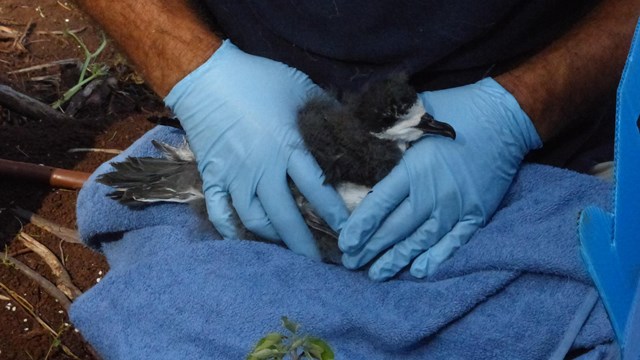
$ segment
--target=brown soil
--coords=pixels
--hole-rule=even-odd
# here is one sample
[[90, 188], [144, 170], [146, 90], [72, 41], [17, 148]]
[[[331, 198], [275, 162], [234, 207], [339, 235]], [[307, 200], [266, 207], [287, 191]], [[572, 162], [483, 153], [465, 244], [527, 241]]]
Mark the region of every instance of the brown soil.
[[[90, 172], [114, 155], [104, 153], [67, 153], [72, 148], [124, 149], [153, 125], [146, 120], [148, 116], [160, 114], [164, 111], [161, 101], [155, 97], [142, 85], [135, 85], [137, 78], [110, 43], [97, 61], [110, 65], [110, 73], [119, 80], [117, 90], [95, 103], [80, 110], [72, 121], [56, 122], [46, 119], [32, 120], [0, 107], [0, 158]], [[42, 0], [35, 1], [3, 0], [0, 4], [0, 26], [26, 34], [18, 44], [0, 37], [0, 82], [48, 103], [52, 102], [77, 81], [79, 72], [76, 66], [55, 66], [46, 69], [11, 75], [10, 71], [70, 58], [84, 59], [83, 52], [71, 37], [47, 32], [68, 29], [85, 29], [77, 34], [90, 49], [95, 51], [102, 39], [100, 30], [70, 1]], [[11, 213], [11, 208], [21, 207], [67, 227], [74, 228], [77, 191], [51, 188], [47, 185], [27, 182], [22, 179], [0, 177], [0, 246], [9, 254], [50, 280], [54, 281], [51, 271], [38, 255], [28, 250], [15, 236], [21, 230], [31, 235], [55, 253], [63, 262], [77, 287], [84, 292], [108, 272], [108, 265], [102, 256], [80, 245], [67, 243], [31, 224], [21, 222]], [[38, 322], [36, 318], [13, 300], [3, 300], [10, 295], [0, 285], [0, 359], [95, 359], [91, 349], [69, 323], [68, 316], [60, 304], [37, 284], [13, 267], [0, 262], [0, 283], [26, 300], [33, 307], [35, 314], [61, 335], [57, 339]], [[50, 80], [36, 79], [48, 75]]]

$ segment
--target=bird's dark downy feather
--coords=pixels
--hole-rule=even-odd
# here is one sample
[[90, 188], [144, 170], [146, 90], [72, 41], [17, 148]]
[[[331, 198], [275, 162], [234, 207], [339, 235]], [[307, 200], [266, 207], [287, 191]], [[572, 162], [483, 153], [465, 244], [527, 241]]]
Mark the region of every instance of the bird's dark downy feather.
[[327, 97], [318, 96], [310, 99], [299, 112], [299, 129], [306, 146], [323, 170], [326, 182], [332, 185], [347, 181], [368, 186], [372, 186], [384, 177], [398, 162], [402, 155], [401, 151], [394, 143], [373, 137], [368, 129], [363, 127], [348, 109]]
[[386, 79], [366, 85], [361, 92], [346, 94], [344, 102], [347, 108], [352, 108], [351, 111], [359, 121], [370, 131], [377, 133], [394, 124], [397, 119], [408, 112], [411, 107], [418, 100], [417, 93], [414, 88], [409, 85], [407, 76], [403, 74], [397, 74]]

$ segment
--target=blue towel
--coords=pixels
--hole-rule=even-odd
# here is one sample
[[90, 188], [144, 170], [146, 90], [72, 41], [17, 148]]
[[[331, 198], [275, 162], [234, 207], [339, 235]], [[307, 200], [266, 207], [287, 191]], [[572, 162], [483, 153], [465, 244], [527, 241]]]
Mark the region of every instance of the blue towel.
[[[78, 202], [78, 226], [85, 241], [105, 253], [111, 267], [106, 277], [73, 303], [70, 313], [72, 322], [105, 359], [243, 359], [257, 341], [268, 332], [280, 331], [280, 316], [287, 316], [302, 325], [304, 331], [327, 340], [339, 359], [561, 359], [570, 351], [584, 359], [605, 359], [614, 336], [608, 319], [581, 259], [577, 234], [578, 213], [587, 203], [609, 208], [610, 185], [592, 177], [546, 166], [524, 165], [492, 221], [480, 231], [427, 281], [416, 280], [406, 273], [386, 283], [371, 282], [364, 271], [350, 271], [338, 266], [320, 263], [295, 254], [278, 245], [238, 240], [221, 240], [208, 224], [187, 205], [160, 204], [141, 210], [129, 210], [104, 196], [110, 190], [92, 180], [81, 191]], [[156, 139], [176, 144], [183, 140], [180, 132], [159, 126], [140, 139], [126, 154], [158, 156], [149, 141]], [[111, 170], [107, 163], [95, 173]]]

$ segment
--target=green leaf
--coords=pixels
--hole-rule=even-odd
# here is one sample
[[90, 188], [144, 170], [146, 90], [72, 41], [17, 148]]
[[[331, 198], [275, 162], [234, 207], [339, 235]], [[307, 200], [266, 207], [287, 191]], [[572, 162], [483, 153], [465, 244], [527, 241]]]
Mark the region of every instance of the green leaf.
[[255, 347], [253, 351], [258, 350], [271, 347], [271, 346], [276, 345], [281, 343], [284, 337], [282, 334], [273, 332], [275, 333], [269, 333], [258, 342]]
[[280, 319], [282, 320], [282, 325], [293, 334], [297, 333], [298, 329], [299, 329], [300, 325], [288, 319], [288, 317], [284, 316]]
[[282, 354], [276, 349], [263, 349], [261, 350], [254, 351], [248, 355], [247, 360], [254, 360], [275, 359], [281, 359], [282, 357], [283, 356], [277, 357]]
[[[275, 333], [270, 333], [258, 341], [251, 353], [247, 357], [247, 359], [254, 360], [263, 359], [263, 354], [282, 353], [283, 351], [282, 339], [286, 337], [279, 333], [273, 332]], [[279, 357], [271, 357], [276, 359]]]
[[294, 350], [299, 347], [302, 346], [305, 341], [305, 339], [296, 339], [295, 342], [294, 340], [290, 346], [290, 349], [293, 350]]
[[319, 338], [310, 337], [306, 339], [304, 350], [308, 352], [316, 359], [321, 360], [334, 360], [335, 356], [334, 352], [328, 344], [323, 340]]

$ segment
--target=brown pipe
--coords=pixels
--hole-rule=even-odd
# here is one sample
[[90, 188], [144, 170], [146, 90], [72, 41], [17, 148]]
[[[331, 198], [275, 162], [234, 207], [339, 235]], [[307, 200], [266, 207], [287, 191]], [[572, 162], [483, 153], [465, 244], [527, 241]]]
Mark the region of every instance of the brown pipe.
[[4, 159], [0, 159], [0, 176], [6, 176], [21, 180], [26, 180], [41, 183], [45, 183], [57, 188], [74, 189], [79, 189], [89, 177], [90, 173], [75, 171], [35, 164], [8, 160]]

